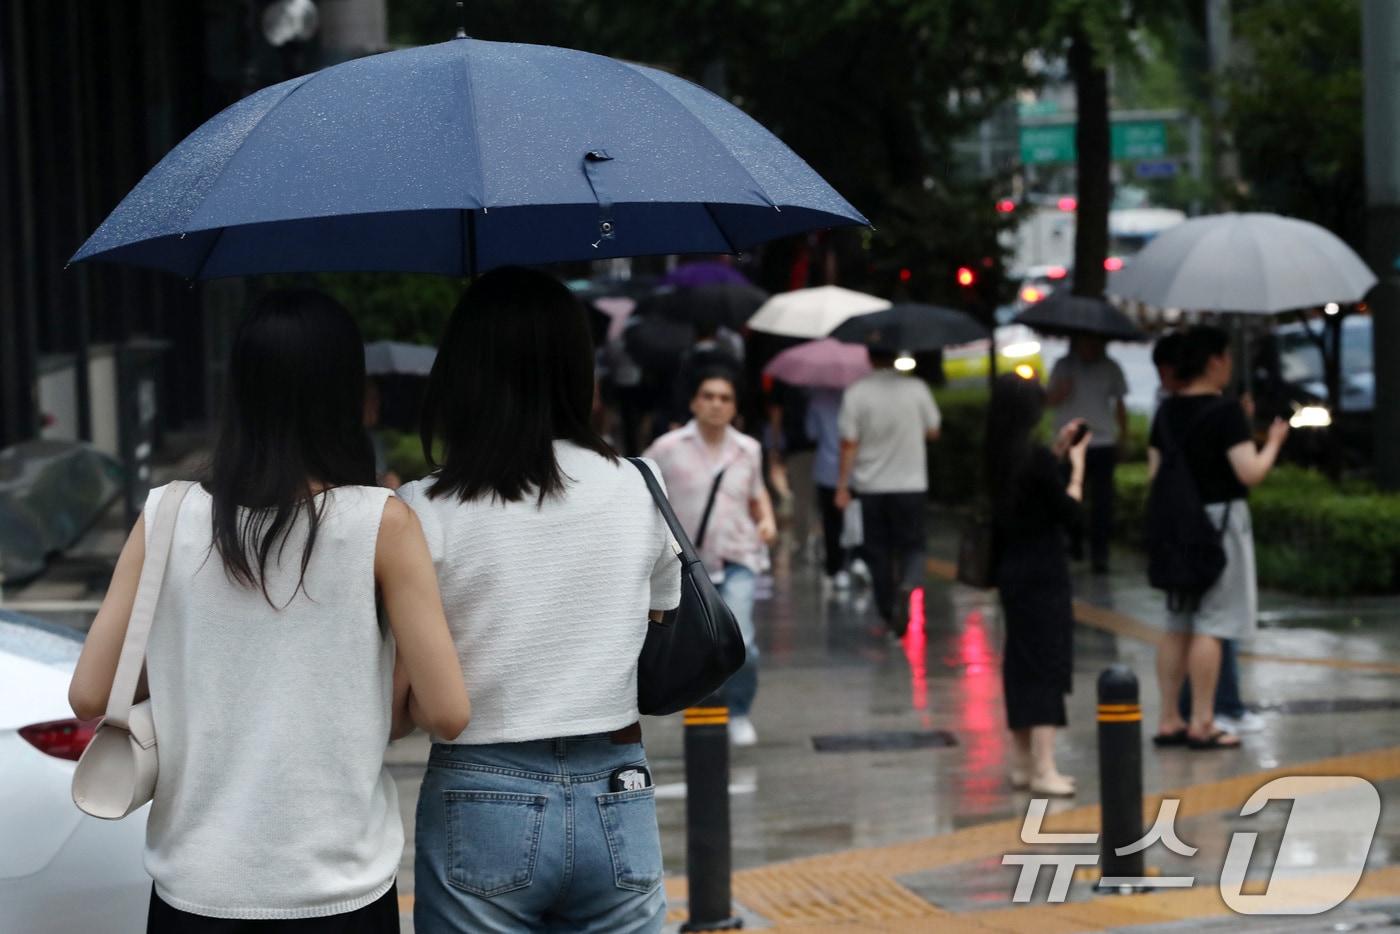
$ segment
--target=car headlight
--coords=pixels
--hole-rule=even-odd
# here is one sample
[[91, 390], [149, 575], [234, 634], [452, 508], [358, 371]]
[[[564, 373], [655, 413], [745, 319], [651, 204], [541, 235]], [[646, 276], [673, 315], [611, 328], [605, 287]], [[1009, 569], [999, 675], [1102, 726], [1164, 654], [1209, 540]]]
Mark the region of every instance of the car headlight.
[[1001, 351], [1002, 355], [1008, 358], [1017, 359], [1033, 356], [1039, 353], [1042, 345], [1037, 341], [1022, 341], [1008, 344]]
[[1290, 418], [1289, 423], [1293, 429], [1308, 428], [1322, 428], [1331, 427], [1332, 419], [1330, 412], [1326, 407], [1318, 405], [1306, 405], [1298, 408]]

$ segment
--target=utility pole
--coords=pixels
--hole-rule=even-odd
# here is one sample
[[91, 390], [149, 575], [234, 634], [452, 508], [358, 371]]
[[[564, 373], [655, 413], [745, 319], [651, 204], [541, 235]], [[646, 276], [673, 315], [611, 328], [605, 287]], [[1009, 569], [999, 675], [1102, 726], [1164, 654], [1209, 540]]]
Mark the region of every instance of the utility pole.
[[1379, 282], [1371, 297], [1375, 385], [1374, 440], [1376, 480], [1383, 489], [1400, 490], [1400, 79], [1400, 6], [1389, 0], [1363, 0], [1364, 125], [1367, 197], [1367, 255]]
[[1238, 159], [1225, 123], [1224, 83], [1231, 52], [1231, 0], [1206, 0], [1206, 35], [1210, 75], [1210, 125], [1209, 129], [1212, 176], [1212, 194], [1213, 210], [1222, 210], [1226, 202], [1226, 192], [1234, 193], [1238, 187], [1239, 172]]

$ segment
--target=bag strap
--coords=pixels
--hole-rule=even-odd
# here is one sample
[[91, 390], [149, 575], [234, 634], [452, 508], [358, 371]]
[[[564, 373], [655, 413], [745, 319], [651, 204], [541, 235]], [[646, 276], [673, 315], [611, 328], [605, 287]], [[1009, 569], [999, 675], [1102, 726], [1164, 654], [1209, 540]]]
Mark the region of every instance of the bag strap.
[[675, 542], [678, 555], [684, 568], [701, 562], [696, 550], [676, 516], [666, 496], [649, 467], [639, 458], [628, 457], [628, 460], [642, 475], [657, 507], [669, 527]]
[[727, 469], [727, 466], [720, 469], [714, 478], [703, 512], [695, 540], [696, 549], [702, 548], [705, 538], [713, 507], [715, 503], [722, 479]]
[[136, 594], [106, 711], [106, 721], [124, 729], [128, 726], [129, 713], [134, 702], [145, 661], [146, 648], [172, 545], [177, 516], [183, 499], [194, 484], [189, 481], [176, 481], [167, 485], [156, 511]]

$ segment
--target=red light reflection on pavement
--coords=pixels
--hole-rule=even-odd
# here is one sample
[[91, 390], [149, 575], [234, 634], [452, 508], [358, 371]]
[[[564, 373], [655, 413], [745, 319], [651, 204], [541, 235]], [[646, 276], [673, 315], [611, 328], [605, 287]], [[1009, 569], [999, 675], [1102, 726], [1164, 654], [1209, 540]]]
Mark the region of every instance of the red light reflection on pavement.
[[991, 644], [986, 617], [981, 609], [973, 609], [964, 618], [946, 663], [961, 673], [953, 695], [953, 724], [964, 746], [965, 753], [959, 810], [968, 814], [994, 814], [1005, 802], [1005, 769], [1009, 754], [1009, 738], [1001, 715], [1002, 691], [999, 657]]
[[909, 598], [909, 622], [903, 642], [903, 650], [910, 667], [912, 706], [917, 711], [924, 712], [928, 711], [928, 688], [926, 655], [925, 596], [924, 588], [920, 587], [912, 591]]

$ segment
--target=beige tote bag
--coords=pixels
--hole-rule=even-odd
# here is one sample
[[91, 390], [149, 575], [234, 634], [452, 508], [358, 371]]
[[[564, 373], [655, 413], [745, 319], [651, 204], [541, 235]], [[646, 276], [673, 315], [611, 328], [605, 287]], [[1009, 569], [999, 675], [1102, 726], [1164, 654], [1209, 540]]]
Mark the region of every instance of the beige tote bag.
[[79, 808], [92, 816], [112, 820], [123, 818], [152, 799], [158, 772], [157, 746], [150, 701], [133, 704], [145, 662], [146, 647], [171, 548], [177, 515], [183, 499], [194, 483], [179, 480], [168, 485], [158, 505], [132, 611], [104, 718], [78, 762], [72, 781], [72, 798]]

